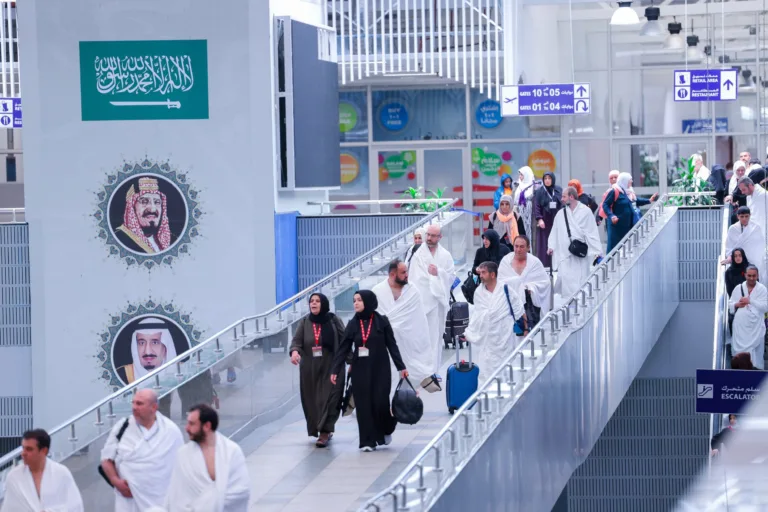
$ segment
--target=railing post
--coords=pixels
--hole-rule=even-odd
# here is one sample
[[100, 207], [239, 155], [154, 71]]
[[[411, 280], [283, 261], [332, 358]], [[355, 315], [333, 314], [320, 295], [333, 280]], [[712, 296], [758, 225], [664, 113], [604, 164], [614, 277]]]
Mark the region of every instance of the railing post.
[[511, 389], [515, 386], [514, 375], [514, 368], [512, 364], [508, 364], [507, 366], [509, 370], [510, 386]]
[[176, 369], [177, 369], [176, 374], [175, 376], [178, 378], [182, 378], [183, 376], [181, 365], [181, 362], [177, 362]]
[[100, 426], [104, 424], [102, 420], [101, 409], [100, 407], [97, 407], [96, 411], [97, 415], [97, 420], [95, 424], [96, 426]]
[[469, 416], [467, 412], [465, 410], [462, 414], [464, 419], [464, 432], [463, 437], [467, 438], [472, 437], [470, 430]]
[[[418, 467], [419, 473], [419, 487], [416, 489], [420, 492], [424, 492], [427, 488], [424, 484], [424, 477], [423, 464], [419, 462], [416, 466]], [[406, 505], [407, 504], [404, 504], [404, 509]]]
[[[586, 283], [589, 291], [588, 294], [589, 299], [593, 299], [593, 285], [591, 281], [591, 277]], [[585, 300], [585, 304], [586, 306], [586, 302]]]
[[544, 329], [540, 329], [539, 331], [541, 340], [540, 347], [542, 350], [542, 351], [547, 347], [545, 338], [545, 334]]
[[75, 423], [71, 423], [70, 426], [70, 436], [69, 441], [71, 442], [75, 442], [78, 440], [76, 436]]
[[108, 403], [108, 412], [107, 417], [111, 419], [115, 418], [117, 416], [114, 414], [113, 407], [113, 402], [110, 400]]
[[498, 375], [495, 379], [497, 386], [497, 399], [503, 399], [502, 390], [502, 380]]
[[214, 352], [218, 354], [224, 351], [221, 349], [220, 342], [219, 338], [216, 338], [215, 343], [216, 343], [216, 347], [214, 351]]
[[162, 387], [160, 384], [160, 379], [159, 374], [157, 375], [155, 375], [155, 383], [153, 387], [155, 390], [159, 390], [163, 388]]
[[458, 450], [456, 434], [452, 426], [448, 431], [450, 435], [450, 449], [449, 453], [453, 455], [454, 455], [458, 454]]
[[439, 444], [436, 444], [431, 447], [435, 450], [435, 464], [434, 471], [438, 472], [442, 472], [441, 463], [441, 451], [439, 447]]

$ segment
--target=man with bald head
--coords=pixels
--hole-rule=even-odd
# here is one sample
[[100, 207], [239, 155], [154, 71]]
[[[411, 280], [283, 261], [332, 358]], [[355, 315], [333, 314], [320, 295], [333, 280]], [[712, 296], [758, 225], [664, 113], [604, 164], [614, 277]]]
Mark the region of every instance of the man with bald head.
[[426, 315], [430, 342], [438, 344], [438, 350], [434, 351], [435, 357], [432, 374], [437, 374], [442, 361], [442, 351], [439, 347], [443, 342], [443, 336], [452, 286], [455, 280], [454, 261], [452, 255], [439, 244], [442, 237], [440, 225], [430, 224], [426, 230], [426, 242], [427, 250], [422, 249], [415, 253], [410, 263], [409, 276], [411, 282], [419, 292]]
[[134, 394], [132, 405], [133, 415], [116, 423], [109, 435], [101, 454], [103, 472], [115, 490], [115, 512], [143, 512], [154, 507], [163, 506], [170, 480], [178, 449], [183, 445], [183, 439], [180, 429], [170, 420], [158, 412], [158, 397], [152, 389], [141, 389]]

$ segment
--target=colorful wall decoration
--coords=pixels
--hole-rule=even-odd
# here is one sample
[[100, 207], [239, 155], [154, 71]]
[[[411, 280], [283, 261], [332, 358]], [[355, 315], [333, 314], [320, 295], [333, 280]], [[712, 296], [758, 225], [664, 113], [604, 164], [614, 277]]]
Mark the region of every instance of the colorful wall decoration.
[[372, 96], [374, 121], [373, 126], [373, 141], [460, 140], [466, 139], [466, 117], [465, 90], [461, 88], [446, 89], [373, 91]]
[[341, 142], [368, 142], [368, 119], [366, 97], [366, 91], [355, 91], [351, 92], [339, 92], [339, 129]]

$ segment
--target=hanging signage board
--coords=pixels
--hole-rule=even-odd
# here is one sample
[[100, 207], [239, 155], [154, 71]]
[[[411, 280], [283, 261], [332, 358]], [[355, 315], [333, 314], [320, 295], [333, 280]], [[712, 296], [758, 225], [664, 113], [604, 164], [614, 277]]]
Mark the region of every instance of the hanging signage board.
[[[682, 122], [682, 133], [689, 134], [693, 134], [712, 133], [712, 119], [684, 119]], [[728, 117], [718, 117], [715, 121], [715, 133], [728, 133]]]
[[696, 413], [738, 414], [742, 408], [758, 398], [764, 379], [768, 372], [756, 370], [724, 370], [696, 369]]
[[734, 69], [702, 69], [698, 70], [674, 70], [674, 98], [675, 102], [722, 101], [729, 101], [736, 100], [738, 95], [738, 71]]
[[22, 115], [21, 98], [0, 98], [0, 128], [22, 128]]
[[503, 86], [501, 106], [503, 117], [518, 116], [561, 115], [590, 114], [590, 98], [591, 88], [589, 83], [569, 83], [567, 84], [548, 84], [526, 85]]

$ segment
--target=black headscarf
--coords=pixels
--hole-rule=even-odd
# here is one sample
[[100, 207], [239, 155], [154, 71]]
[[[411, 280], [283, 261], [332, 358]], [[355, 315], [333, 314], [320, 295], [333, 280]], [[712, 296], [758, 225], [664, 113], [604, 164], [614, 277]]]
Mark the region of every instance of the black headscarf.
[[[542, 180], [542, 186], [535, 191], [535, 199], [539, 206], [545, 209], [549, 209], [549, 202], [554, 201], [560, 206], [562, 199], [562, 188], [556, 185], [556, 178], [553, 172], [548, 171], [544, 173]], [[544, 180], [547, 176], [551, 176], [552, 185], [548, 187], [544, 184]]]
[[370, 290], [358, 290], [355, 294], [360, 296], [365, 307], [363, 311], [355, 314], [355, 320], [369, 320], [377, 308], [378, 306], [378, 301], [375, 293]]
[[334, 316], [333, 313], [330, 313], [330, 308], [329, 299], [323, 294], [318, 292], [311, 295], [310, 294], [309, 301], [315, 296], [319, 297], [320, 301], [321, 307], [319, 314], [315, 315], [310, 310], [309, 317], [310, 321], [317, 324], [325, 324]]
[[500, 260], [499, 250], [500, 243], [500, 239], [499, 235], [496, 231], [492, 229], [488, 229], [483, 233], [482, 238], [489, 240], [489, 247], [485, 249], [490, 259], [486, 261], [492, 261], [498, 263]]
[[[744, 275], [747, 268], [750, 264], [746, 256], [745, 251], [741, 248], [734, 248], [731, 254], [731, 263], [725, 274], [726, 287], [728, 295], [730, 296], [734, 288], [746, 280]], [[742, 264], [735, 264], [733, 256], [736, 251], [740, 252], [742, 256]]]

